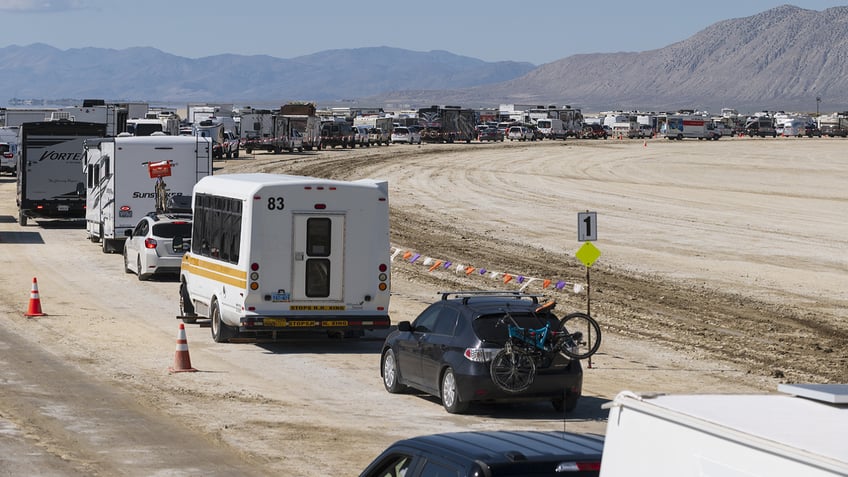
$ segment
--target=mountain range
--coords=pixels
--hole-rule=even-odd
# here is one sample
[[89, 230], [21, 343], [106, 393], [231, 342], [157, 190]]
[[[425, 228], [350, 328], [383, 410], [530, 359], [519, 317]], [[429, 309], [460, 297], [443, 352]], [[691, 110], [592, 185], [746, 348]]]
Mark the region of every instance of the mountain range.
[[275, 107], [288, 101], [313, 101], [323, 106], [342, 104], [367, 106], [412, 107], [446, 104], [480, 107], [509, 103], [534, 105], [567, 104], [587, 111], [618, 110], [667, 111], [687, 108], [714, 111], [726, 106], [749, 112], [765, 110], [840, 111], [848, 109], [848, 7], [834, 7], [819, 12], [785, 4], [749, 17], [720, 21], [682, 41], [652, 51], [578, 54], [539, 66], [515, 61], [488, 62], [443, 51], [418, 52], [390, 47], [339, 49], [288, 59], [262, 55], [219, 55], [193, 59], [172, 55], [147, 46], [119, 50], [98, 48], [60, 49], [44, 44], [0, 47], [0, 101], [13, 98], [101, 98], [110, 101], [143, 101], [151, 103], [230, 102], [239, 105]]

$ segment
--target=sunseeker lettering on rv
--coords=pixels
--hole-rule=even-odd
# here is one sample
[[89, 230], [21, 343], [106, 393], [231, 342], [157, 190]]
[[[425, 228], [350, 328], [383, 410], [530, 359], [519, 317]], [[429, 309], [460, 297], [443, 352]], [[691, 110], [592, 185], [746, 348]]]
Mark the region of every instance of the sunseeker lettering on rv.
[[82, 152], [58, 152], [50, 150], [43, 153], [39, 159], [39, 163], [40, 162], [46, 159], [54, 161], [73, 161], [77, 162], [81, 161]]
[[[133, 192], [132, 198], [155, 198], [155, 193], [153, 192], [136, 192]], [[181, 196], [184, 194], [181, 192], [174, 193], [168, 192], [167, 195], [169, 197], [177, 196]]]

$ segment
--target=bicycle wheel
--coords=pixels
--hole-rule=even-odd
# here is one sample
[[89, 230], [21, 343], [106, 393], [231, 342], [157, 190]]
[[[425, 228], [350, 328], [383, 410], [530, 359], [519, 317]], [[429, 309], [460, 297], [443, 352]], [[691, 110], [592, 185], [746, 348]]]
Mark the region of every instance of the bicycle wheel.
[[567, 356], [576, 359], [584, 359], [594, 354], [599, 348], [601, 341], [601, 331], [597, 322], [590, 316], [581, 312], [577, 312], [566, 315], [560, 322], [561, 330], [566, 333], [559, 346], [560, 351]]
[[521, 350], [509, 346], [499, 351], [490, 364], [490, 374], [495, 384], [504, 391], [515, 393], [521, 392], [527, 389], [532, 383], [535, 377], [536, 368], [532, 356]]

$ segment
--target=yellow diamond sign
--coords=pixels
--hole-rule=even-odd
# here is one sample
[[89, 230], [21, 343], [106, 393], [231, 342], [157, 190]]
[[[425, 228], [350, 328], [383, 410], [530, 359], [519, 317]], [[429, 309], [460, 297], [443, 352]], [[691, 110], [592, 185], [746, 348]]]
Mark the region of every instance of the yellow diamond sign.
[[578, 250], [575, 254], [576, 258], [582, 262], [586, 267], [591, 267], [596, 260], [600, 257], [601, 253], [599, 249], [592, 244], [592, 242], [584, 242], [582, 246]]

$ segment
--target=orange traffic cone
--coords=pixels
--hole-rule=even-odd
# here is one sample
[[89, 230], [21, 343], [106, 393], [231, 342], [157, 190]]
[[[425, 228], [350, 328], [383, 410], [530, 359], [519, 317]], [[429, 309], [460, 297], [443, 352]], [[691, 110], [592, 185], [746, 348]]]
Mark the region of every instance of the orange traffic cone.
[[180, 323], [176, 346], [174, 366], [169, 368], [170, 373], [183, 372], [194, 372], [198, 370], [193, 368], [191, 365], [184, 324]]
[[47, 315], [42, 312], [36, 277], [33, 277], [31, 292], [28, 309], [24, 316], [30, 317], [45, 316]]

